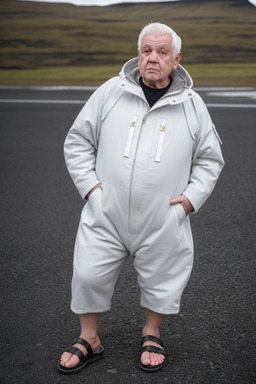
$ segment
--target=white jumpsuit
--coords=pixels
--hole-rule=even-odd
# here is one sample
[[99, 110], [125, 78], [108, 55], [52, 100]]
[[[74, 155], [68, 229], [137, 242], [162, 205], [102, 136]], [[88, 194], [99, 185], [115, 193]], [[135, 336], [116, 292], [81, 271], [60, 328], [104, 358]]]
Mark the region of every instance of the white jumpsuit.
[[[65, 153], [66, 163], [71, 176], [82, 198], [98, 183], [102, 183], [103, 189], [98, 188], [91, 195], [82, 212], [75, 245], [73, 272], [71, 309], [78, 314], [108, 311], [111, 306], [111, 300], [118, 274], [127, 255], [133, 255], [141, 293], [141, 305], [157, 313], [168, 314], [178, 313], [182, 293], [190, 276], [193, 262], [193, 242], [189, 218], [180, 204], [170, 206], [170, 200], [182, 194], [188, 198], [196, 212], [209, 196], [215, 185], [224, 164], [220, 147], [220, 140], [203, 101], [192, 89], [192, 80], [186, 71], [180, 66], [171, 74], [172, 84], [167, 93], [150, 108], [139, 84], [139, 74], [137, 57], [126, 63], [118, 77], [112, 78], [95, 91], [78, 116], [68, 134], [65, 143]], [[191, 128], [190, 120], [196, 120], [197, 126]], [[191, 104], [190, 113], [184, 106], [186, 102]]]

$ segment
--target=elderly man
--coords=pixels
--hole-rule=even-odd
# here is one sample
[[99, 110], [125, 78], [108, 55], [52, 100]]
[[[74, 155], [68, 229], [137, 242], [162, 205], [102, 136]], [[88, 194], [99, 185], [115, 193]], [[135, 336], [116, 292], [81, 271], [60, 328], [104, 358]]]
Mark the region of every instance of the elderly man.
[[124, 261], [129, 254], [133, 257], [141, 294], [141, 304], [146, 310], [146, 321], [142, 332], [140, 368], [148, 372], [155, 372], [165, 365], [166, 357], [159, 329], [165, 315], [178, 313], [181, 296], [190, 276], [193, 262], [193, 244], [189, 216], [190, 211], [197, 212], [213, 190], [224, 164], [220, 147], [220, 140], [203, 101], [192, 89], [192, 78], [179, 64], [181, 57], [181, 40], [170, 27], [157, 23], [151, 23], [142, 29], [138, 42], [138, 57], [127, 62], [118, 76], [111, 79], [96, 90], [77, 117], [67, 136], [65, 143], [65, 157], [69, 172], [81, 196], [86, 202], [82, 212], [75, 245], [71, 310], [80, 315], [81, 335], [72, 347], [63, 353], [58, 363], [60, 373], [66, 374], [78, 372], [88, 364], [102, 357], [104, 350], [98, 335], [98, 324], [100, 313], [110, 309], [115, 284]]

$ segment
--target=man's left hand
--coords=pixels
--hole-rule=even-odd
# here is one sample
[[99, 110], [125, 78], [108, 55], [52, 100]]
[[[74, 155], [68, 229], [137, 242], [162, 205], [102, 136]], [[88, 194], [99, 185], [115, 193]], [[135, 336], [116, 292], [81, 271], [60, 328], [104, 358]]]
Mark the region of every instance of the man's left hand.
[[179, 204], [177, 203], [181, 204], [185, 211], [185, 213], [186, 217], [193, 209], [193, 207], [189, 200], [183, 195], [179, 195], [181, 196], [175, 198], [170, 201], [171, 206], [172, 205]]

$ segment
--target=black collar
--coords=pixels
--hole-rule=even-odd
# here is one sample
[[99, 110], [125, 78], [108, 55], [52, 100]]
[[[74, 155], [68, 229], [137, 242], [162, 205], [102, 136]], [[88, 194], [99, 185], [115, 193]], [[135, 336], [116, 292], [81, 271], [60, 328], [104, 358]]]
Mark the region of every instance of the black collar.
[[151, 108], [153, 105], [153, 104], [165, 94], [169, 88], [172, 82], [172, 80], [170, 77], [170, 82], [166, 87], [158, 89], [149, 87], [143, 83], [142, 77], [140, 77], [139, 81], [140, 85], [143, 90], [145, 96]]

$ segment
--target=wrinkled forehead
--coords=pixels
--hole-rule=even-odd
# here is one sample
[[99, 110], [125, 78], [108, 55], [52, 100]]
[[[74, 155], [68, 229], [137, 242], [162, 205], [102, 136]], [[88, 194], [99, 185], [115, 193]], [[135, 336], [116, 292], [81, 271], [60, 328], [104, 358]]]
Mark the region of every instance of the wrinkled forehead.
[[160, 34], [156, 35], [150, 34], [146, 34], [143, 38], [142, 40], [141, 47], [142, 48], [146, 46], [161, 46], [172, 49], [172, 36], [168, 34]]

